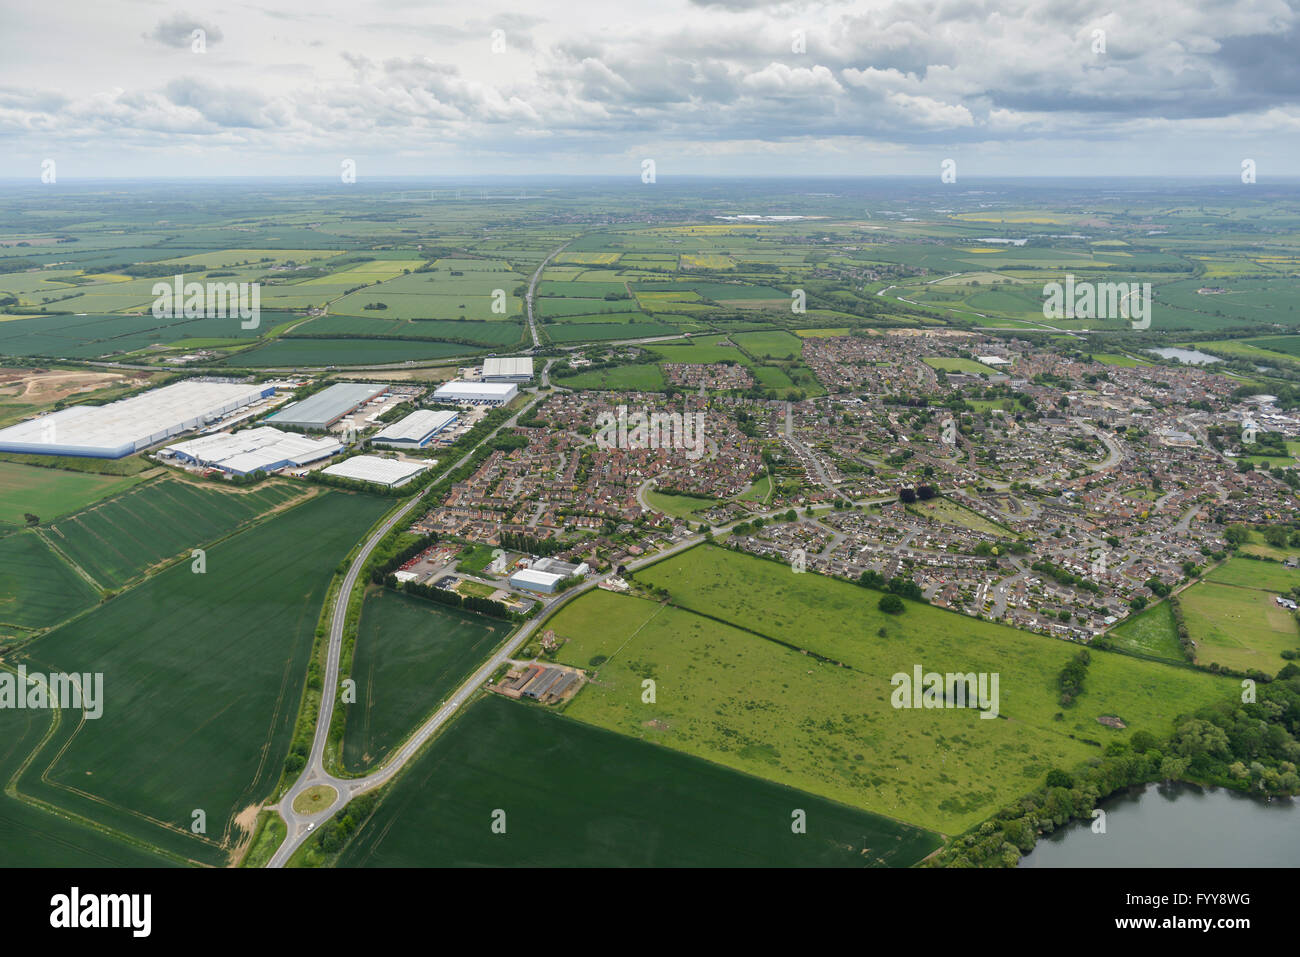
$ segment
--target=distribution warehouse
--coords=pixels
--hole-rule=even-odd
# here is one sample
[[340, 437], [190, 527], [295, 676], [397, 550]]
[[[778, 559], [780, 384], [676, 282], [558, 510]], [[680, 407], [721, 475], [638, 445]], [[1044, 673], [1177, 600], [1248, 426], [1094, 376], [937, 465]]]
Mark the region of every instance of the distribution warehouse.
[[100, 406], [79, 405], [30, 420], [0, 431], [0, 451], [106, 458], [121, 458], [178, 434], [216, 421], [228, 413], [252, 404], [274, 393], [273, 386], [190, 380], [174, 384]]
[[386, 386], [362, 383], [337, 383], [285, 408], [265, 420], [274, 425], [284, 425], [307, 429], [325, 431], [343, 417], [386, 391]]
[[342, 451], [342, 445], [333, 438], [312, 438], [279, 430], [268, 425], [236, 432], [202, 436], [170, 445], [162, 449], [162, 455], [198, 465], [214, 467], [231, 474], [246, 475], [260, 470], [268, 472], [290, 466], [302, 466]]
[[529, 357], [508, 357], [506, 358], [488, 358], [483, 362], [482, 379], [487, 382], [529, 382], [533, 376], [533, 359]]
[[453, 380], [442, 385], [435, 392], [433, 398], [437, 401], [455, 403], [467, 403], [483, 405], [504, 405], [513, 399], [518, 393], [518, 387], [512, 383], [471, 382], [459, 380]]
[[458, 417], [457, 413], [449, 410], [438, 410], [422, 409], [412, 412], [400, 420], [386, 427], [371, 439], [371, 443], [398, 448], [424, 448], [442, 431], [455, 423]]
[[323, 474], [393, 487], [399, 487], [427, 468], [427, 465], [399, 460], [366, 455], [358, 455], [329, 466], [322, 470]]

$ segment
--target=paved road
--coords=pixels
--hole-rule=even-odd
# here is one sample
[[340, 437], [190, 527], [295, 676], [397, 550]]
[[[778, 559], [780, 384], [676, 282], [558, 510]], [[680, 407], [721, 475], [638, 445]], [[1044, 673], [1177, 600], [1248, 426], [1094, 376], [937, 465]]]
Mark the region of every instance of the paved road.
[[[361, 572], [374, 549], [383, 538], [418, 507], [431, 489], [472, 457], [482, 442], [442, 473], [424, 489], [399, 508], [367, 539], [350, 566], [336, 598], [331, 617], [326, 669], [310, 757], [301, 776], [279, 801], [278, 810], [288, 826], [288, 836], [267, 866], [281, 867], [305, 838], [314, 825], [339, 809], [358, 791], [357, 782], [336, 778], [324, 769], [324, 755], [335, 702], [347, 604]], [[300, 814], [292, 808], [294, 798], [310, 787], [323, 784], [334, 786], [340, 796], [329, 809], [313, 814]], [[502, 430], [514, 426], [519, 417], [543, 397], [545, 393], [538, 393], [523, 407], [484, 438], [485, 443]]]
[[544, 269], [554, 257], [564, 250], [574, 240], [569, 240], [551, 252], [542, 262], [532, 276], [526, 294], [526, 310], [529, 327], [534, 349], [540, 348], [541, 344], [536, 325], [534, 314], [534, 298], [536, 287]]

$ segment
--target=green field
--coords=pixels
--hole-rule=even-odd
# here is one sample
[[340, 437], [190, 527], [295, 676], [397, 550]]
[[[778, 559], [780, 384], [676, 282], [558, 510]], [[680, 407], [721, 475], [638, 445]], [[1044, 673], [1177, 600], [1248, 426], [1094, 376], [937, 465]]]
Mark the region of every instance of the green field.
[[[1196, 584], [1181, 594], [1180, 601], [1189, 633], [1196, 644], [1196, 662], [1207, 665], [1214, 663], [1240, 671], [1258, 669], [1272, 676], [1286, 663], [1279, 654], [1284, 650], [1300, 651], [1300, 634], [1294, 613], [1275, 604], [1277, 589], [1218, 583], [1213, 579]], [[1255, 566], [1265, 563], [1239, 558], [1229, 563], [1240, 562]], [[1227, 573], [1227, 577], [1240, 576], [1244, 570], [1238, 569]]]
[[1186, 661], [1178, 639], [1176, 625], [1169, 602], [1161, 602], [1138, 614], [1125, 619], [1107, 634], [1120, 649], [1178, 662]]
[[990, 367], [971, 359], [948, 357], [927, 357], [923, 361], [934, 369], [949, 372], [967, 373], [986, 376], [997, 371]]
[[769, 357], [780, 359], [794, 358], [802, 353], [803, 342], [799, 337], [784, 331], [741, 332], [732, 337], [737, 344], [748, 353], [760, 359]]
[[1012, 534], [1005, 527], [993, 522], [955, 501], [944, 497], [940, 497], [908, 506], [908, 510], [940, 522], [957, 525], [975, 531], [994, 536], [1008, 536]]
[[709, 508], [718, 504], [720, 500], [696, 496], [669, 494], [650, 489], [645, 492], [645, 500], [656, 509], [671, 517], [687, 519], [694, 519], [694, 513], [700, 510]]
[[1293, 587], [1300, 586], [1300, 568], [1288, 568], [1279, 563], [1255, 560], [1246, 558], [1233, 558], [1208, 573], [1205, 577], [1206, 581], [1243, 587], [1268, 590], [1281, 594], [1289, 592]]
[[313, 367], [335, 365], [393, 364], [410, 361], [422, 361], [470, 354], [480, 350], [473, 346], [456, 343], [416, 340], [295, 338], [276, 340], [266, 345], [232, 356], [224, 364], [239, 367], [302, 366]]
[[[960, 832], [1017, 795], [1038, 786], [1052, 767], [1074, 767], [1099, 753], [1104, 743], [1143, 728], [1163, 736], [1176, 716], [1233, 690], [1231, 683], [1208, 674], [1094, 651], [1086, 691], [1069, 709], [1060, 708], [1054, 680], [1078, 648], [914, 602], [898, 617], [877, 610], [878, 592], [812, 574], [796, 576], [784, 565], [706, 545], [637, 571], [635, 581], [669, 591], [672, 606], [601, 592], [590, 592], [560, 611], [549, 623], [564, 638], [562, 660], [595, 671], [594, 680], [567, 708], [566, 715], [946, 834]], [[981, 719], [972, 709], [894, 709], [890, 704], [892, 674], [910, 674], [917, 663], [928, 671], [1000, 673], [1000, 720]], [[657, 681], [657, 703], [642, 703], [642, 681]], [[1128, 729], [1111, 730], [1097, 719], [1118, 714]]]
[[[552, 866], [581, 867], [910, 866], [940, 846], [934, 834], [570, 720], [542, 709], [490, 696], [471, 705], [397, 781], [339, 857], [340, 867]], [[806, 812], [807, 833], [794, 834], [790, 823], [794, 809]], [[492, 814], [499, 809], [505, 812], [506, 833], [491, 832]]]
[[347, 721], [343, 742], [343, 762], [349, 771], [363, 771], [374, 767], [472, 672], [506, 636], [511, 625], [377, 587], [368, 591], [362, 611], [351, 675], [357, 684], [357, 702], [347, 706]]
[[303, 488], [283, 482], [269, 482], [248, 490], [228, 490], [216, 485], [203, 486], [168, 478], [129, 491], [53, 524], [45, 531], [52, 543], [104, 588], [120, 588], [155, 564], [219, 538], [266, 513], [306, 494]]
[[556, 384], [565, 388], [604, 391], [634, 390], [641, 391], [663, 391], [666, 383], [660, 368], [656, 365], [646, 364], [635, 364], [610, 367], [590, 372], [583, 372], [576, 375], [555, 379]]
[[25, 530], [0, 538], [0, 635], [15, 628], [26, 630], [49, 627], [93, 605], [99, 596], [95, 589], [56, 553], [39, 533], [33, 530]]
[[[327, 585], [339, 561], [391, 503], [381, 498], [330, 491], [208, 549], [206, 574], [194, 574], [188, 563], [171, 567], [79, 619], [23, 647], [19, 660], [33, 672], [96, 671], [104, 674], [104, 714], [96, 720], [79, 721], [67, 713], [18, 781], [18, 790], [184, 859], [222, 865], [240, 834], [232, 819], [265, 800], [280, 775], [303, 689], [309, 653]], [[190, 834], [193, 810], [206, 813], [207, 835]]]
[[[141, 847], [126, 843], [86, 825], [49, 812], [19, 795], [7, 792], [0, 796], [0, 844], [3, 848], [0, 867], [61, 867], [158, 867], [172, 864], [167, 858], [150, 853]], [[8, 783], [49, 729], [53, 715], [49, 712], [0, 708], [0, 781]]]
[[87, 472], [75, 472], [49, 468], [42, 468], [0, 461], [0, 532], [7, 526], [17, 527], [26, 524], [25, 514], [34, 514], [43, 522], [51, 521], [131, 486], [140, 480], [138, 476], [103, 475]]

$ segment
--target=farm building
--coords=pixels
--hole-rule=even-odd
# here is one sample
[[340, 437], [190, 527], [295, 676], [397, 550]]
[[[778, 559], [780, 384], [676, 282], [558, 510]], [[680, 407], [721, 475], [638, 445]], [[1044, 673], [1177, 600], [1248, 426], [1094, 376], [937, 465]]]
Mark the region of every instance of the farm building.
[[513, 574], [508, 580], [509, 584], [514, 587], [539, 593], [550, 594], [554, 593], [559, 584], [566, 576], [557, 573], [540, 571], [530, 568], [524, 568]]
[[358, 455], [329, 466], [322, 470], [323, 474], [384, 485], [393, 488], [402, 486], [428, 467], [428, 465], [366, 455]]
[[268, 423], [322, 431], [327, 430], [345, 416], [386, 391], [387, 386], [367, 383], [337, 383], [298, 402], [291, 404], [268, 418]]
[[510, 383], [470, 382], [460, 380], [453, 380], [442, 385], [435, 392], [433, 398], [437, 401], [451, 403], [467, 403], [479, 405], [503, 405], [511, 401], [518, 393], [517, 385]]
[[412, 412], [400, 420], [389, 425], [371, 439], [371, 443], [398, 448], [424, 448], [441, 432], [455, 423], [458, 418], [457, 413], [446, 410], [421, 409]]
[[160, 453], [165, 457], [173, 457], [183, 462], [217, 468], [230, 474], [245, 475], [261, 470], [268, 472], [291, 466], [301, 466], [341, 452], [343, 446], [333, 438], [313, 438], [283, 431], [269, 426], [263, 426], [234, 433], [221, 433], [199, 437], [167, 446]]
[[0, 431], [0, 451], [118, 459], [176, 435], [212, 423], [228, 413], [252, 404], [274, 393], [272, 386], [220, 382], [184, 381], [100, 406], [79, 405], [30, 420]]
[[483, 382], [529, 382], [533, 377], [533, 359], [529, 357], [509, 357], [507, 358], [488, 358], [484, 360], [482, 378]]

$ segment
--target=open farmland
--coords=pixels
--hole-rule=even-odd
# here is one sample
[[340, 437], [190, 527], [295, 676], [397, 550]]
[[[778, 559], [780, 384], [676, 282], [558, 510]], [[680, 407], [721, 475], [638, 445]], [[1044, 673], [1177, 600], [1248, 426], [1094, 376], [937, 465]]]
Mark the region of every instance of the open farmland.
[[348, 706], [343, 743], [343, 764], [352, 772], [373, 768], [486, 657], [505, 636], [509, 624], [377, 587], [369, 589], [362, 610], [351, 673], [357, 685], [357, 703]]
[[[104, 673], [104, 714], [94, 721], [66, 714], [17, 782], [17, 790], [103, 827], [158, 846], [174, 856], [214, 864], [222, 863], [238, 838], [234, 817], [263, 801], [280, 775], [306, 674], [307, 660], [326, 587], [336, 564], [390, 503], [370, 496], [328, 492], [269, 521], [238, 534], [208, 549], [206, 574], [193, 574], [188, 563], [171, 567], [78, 620], [24, 647], [19, 660], [33, 671], [96, 671]], [[205, 810], [207, 835], [192, 835], [192, 810]]]
[[[0, 835], [4, 840], [0, 867], [79, 867], [102, 868], [171, 866], [173, 862], [166, 857], [152, 853], [140, 844], [129, 844], [83, 823], [52, 813], [19, 793], [0, 793]], [[49, 729], [54, 717], [49, 711], [0, 709], [0, 781], [9, 782]]]
[[19, 527], [27, 523], [26, 515], [35, 514], [43, 523], [55, 519], [130, 487], [140, 480], [140, 476], [107, 475], [36, 467], [0, 460], [0, 532], [7, 526]]
[[15, 629], [29, 630], [48, 627], [91, 606], [99, 597], [95, 589], [58, 555], [41, 534], [32, 529], [0, 537], [0, 634]]
[[[666, 749], [661, 749], [532, 707], [491, 696], [472, 704], [391, 788], [338, 860], [342, 867], [548, 866], [567, 867], [647, 866], [909, 866], [939, 847], [933, 834]], [[790, 825], [794, 808], [807, 812], [807, 834], [793, 835]], [[506, 835], [493, 834], [489, 827], [493, 810], [506, 811]]]
[[[1055, 676], [1075, 652], [1069, 645], [913, 602], [897, 618], [876, 610], [877, 592], [815, 575], [794, 576], [786, 566], [706, 545], [638, 571], [636, 581], [668, 591], [671, 605], [593, 591], [559, 612], [550, 624], [567, 641], [560, 650], [563, 661], [595, 671], [594, 680], [566, 710], [567, 715], [927, 828], [953, 834], [984, 818], [1001, 803], [1040, 784], [1049, 769], [1075, 767], [1138, 728], [1166, 734], [1176, 716], [1231, 691], [1230, 683], [1209, 675], [1116, 655], [1093, 653], [1086, 693], [1068, 710], [1058, 703]], [[921, 664], [925, 670], [1000, 673], [1000, 719], [987, 721], [972, 709], [900, 710], [890, 706], [890, 676]], [[642, 680], [657, 682], [657, 704], [642, 704]], [[1118, 714], [1128, 729], [1110, 729], [1096, 719]]]
[[44, 533], [57, 548], [104, 588], [118, 588], [147, 571], [152, 565], [229, 534], [242, 525], [312, 492], [284, 482], [265, 483], [249, 490], [228, 490], [218, 485], [204, 486], [168, 478], [137, 488], [52, 524]]

